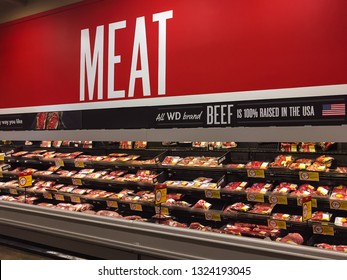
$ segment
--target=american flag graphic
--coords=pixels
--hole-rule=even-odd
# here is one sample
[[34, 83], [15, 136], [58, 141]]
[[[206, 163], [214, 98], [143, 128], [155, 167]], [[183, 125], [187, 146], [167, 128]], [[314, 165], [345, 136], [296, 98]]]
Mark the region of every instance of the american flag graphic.
[[343, 103], [337, 103], [335, 104], [323, 104], [322, 115], [323, 116], [345, 116], [346, 111], [345, 108], [345, 104]]

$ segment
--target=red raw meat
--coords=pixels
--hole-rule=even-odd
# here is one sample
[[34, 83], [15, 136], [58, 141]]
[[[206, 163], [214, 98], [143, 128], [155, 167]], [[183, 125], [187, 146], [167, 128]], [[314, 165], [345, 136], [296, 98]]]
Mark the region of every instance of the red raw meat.
[[57, 112], [51, 112], [50, 114], [49, 112], [46, 128], [50, 130], [57, 129], [59, 124], [59, 113]]
[[298, 233], [288, 233], [287, 235], [282, 238], [279, 238], [277, 241], [285, 243], [292, 244], [302, 245], [304, 242], [304, 240], [302, 236]]
[[45, 129], [46, 127], [46, 122], [48, 113], [46, 112], [40, 112], [42, 113], [37, 113], [36, 118], [36, 129], [41, 130]]

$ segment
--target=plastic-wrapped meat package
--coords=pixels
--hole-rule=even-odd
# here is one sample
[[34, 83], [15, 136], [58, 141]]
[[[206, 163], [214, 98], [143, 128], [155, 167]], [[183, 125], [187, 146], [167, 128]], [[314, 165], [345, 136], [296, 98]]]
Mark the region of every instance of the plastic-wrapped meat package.
[[238, 202], [228, 206], [224, 209], [224, 213], [234, 213], [236, 211], [246, 212], [250, 210], [251, 209], [251, 205], [243, 203], [244, 202]]
[[304, 243], [304, 239], [301, 234], [297, 233], [288, 233], [287, 235], [281, 238], [276, 239], [276, 241], [284, 243], [298, 245], [302, 245]]
[[337, 167], [335, 171], [339, 173], [347, 173], [347, 167]]
[[315, 211], [317, 212], [312, 213], [312, 216], [310, 220], [313, 221], [325, 221], [329, 222], [331, 218], [332, 214], [327, 212], [319, 211]]
[[212, 204], [208, 203], [208, 202], [202, 199], [201, 199], [191, 208], [198, 209], [202, 209], [207, 210], [211, 208]]
[[291, 216], [289, 214], [283, 213], [273, 213], [271, 217], [272, 219], [281, 220], [289, 221]]
[[245, 190], [248, 193], [259, 193], [264, 194], [271, 189], [273, 185], [269, 183], [254, 183], [253, 185]]
[[47, 207], [51, 208], [55, 208], [56, 206], [54, 204], [48, 203], [43, 203], [45, 202], [41, 203], [38, 203], [37, 206]]
[[212, 231], [212, 228], [208, 226], [205, 226], [197, 222], [192, 222], [189, 226], [190, 229], [194, 229], [202, 231]]
[[248, 162], [245, 166], [245, 168], [250, 169], [266, 169], [268, 168], [269, 162], [253, 161], [252, 162]]
[[292, 196], [304, 196], [313, 195], [314, 191], [315, 191], [315, 187], [309, 184], [304, 184], [297, 188], [299, 189], [289, 194]]
[[347, 245], [333, 245], [325, 243], [318, 243], [320, 244], [315, 244], [316, 247], [327, 250], [339, 251], [340, 252], [346, 252], [347, 254]]
[[347, 200], [347, 186], [339, 185], [341, 186], [338, 186], [334, 187], [331, 195], [331, 199], [343, 200]]
[[281, 182], [272, 192], [274, 194], [286, 194], [292, 191], [293, 191], [297, 190], [298, 186], [297, 184], [289, 183], [285, 182]]
[[293, 222], [302, 222], [302, 216], [300, 215], [291, 215], [290, 217], [290, 221]]
[[347, 227], [347, 218], [345, 217], [336, 217], [335, 220], [334, 224], [338, 226]]
[[118, 213], [114, 211], [104, 210], [100, 210], [96, 212], [96, 215], [103, 216], [111, 217], [116, 218], [122, 218], [122, 216]]
[[246, 182], [229, 182], [223, 189], [223, 190], [228, 191], [241, 191], [245, 190], [246, 186], [247, 188], [248, 183]]
[[69, 203], [58, 203], [56, 207], [63, 210], [73, 211], [77, 211], [76, 210], [73, 204]]
[[250, 213], [261, 214], [269, 215], [274, 207], [274, 204], [264, 203], [256, 203], [253, 208], [249, 211]]
[[69, 185], [61, 188], [60, 189], [59, 191], [61, 192], [70, 193], [75, 189], [78, 187], [73, 185]]
[[91, 210], [95, 207], [91, 204], [87, 203], [82, 203], [84, 204], [75, 204], [74, 207], [75, 207], [75, 211], [81, 212], [84, 211]]
[[325, 172], [329, 171], [329, 169], [325, 164], [317, 162], [314, 162], [314, 163], [307, 167], [306, 170], [308, 171], [312, 171]]
[[270, 162], [270, 167], [275, 168], [285, 168], [289, 166], [290, 164], [294, 162], [294, 160], [293, 156], [287, 155], [280, 155], [275, 158], [275, 159], [271, 164]]

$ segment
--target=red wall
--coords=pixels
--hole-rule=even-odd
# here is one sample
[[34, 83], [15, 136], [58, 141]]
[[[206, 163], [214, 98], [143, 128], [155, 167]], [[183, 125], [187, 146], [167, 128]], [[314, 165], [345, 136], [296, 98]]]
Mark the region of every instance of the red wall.
[[[77, 4], [55, 10], [22, 20], [0, 25], [0, 108], [79, 103], [80, 59], [80, 38], [82, 29], [90, 28], [92, 34], [98, 25], [105, 25], [104, 97], [107, 95], [107, 48], [108, 24], [117, 21], [126, 20], [127, 27], [116, 32], [116, 53], [121, 55], [121, 63], [116, 65], [116, 88], [128, 90], [128, 86], [136, 17], [145, 16], [152, 98], [157, 96], [158, 38], [158, 24], [152, 21], [152, 14], [171, 10], [174, 18], [167, 20], [166, 96], [170, 96], [312, 86], [342, 84], [347, 84], [347, 0], [165, 0], [98, 0]], [[137, 80], [134, 98], [143, 98], [141, 83]]]

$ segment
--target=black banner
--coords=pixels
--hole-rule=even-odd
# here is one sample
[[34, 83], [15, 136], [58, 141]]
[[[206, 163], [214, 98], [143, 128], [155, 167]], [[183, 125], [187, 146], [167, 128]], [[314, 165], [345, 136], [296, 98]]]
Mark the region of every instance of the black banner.
[[278, 126], [330, 125], [338, 125], [347, 124], [346, 115], [346, 96], [334, 96], [330, 97], [294, 98], [289, 99], [231, 102], [205, 103], [186, 105], [162, 106], [104, 109], [73, 111], [4, 115], [0, 115], [0, 130], [53, 130], [92, 129], [147, 129], [152, 128], [159, 129], [163, 128], [236, 127], [259, 126], [259, 127]]

